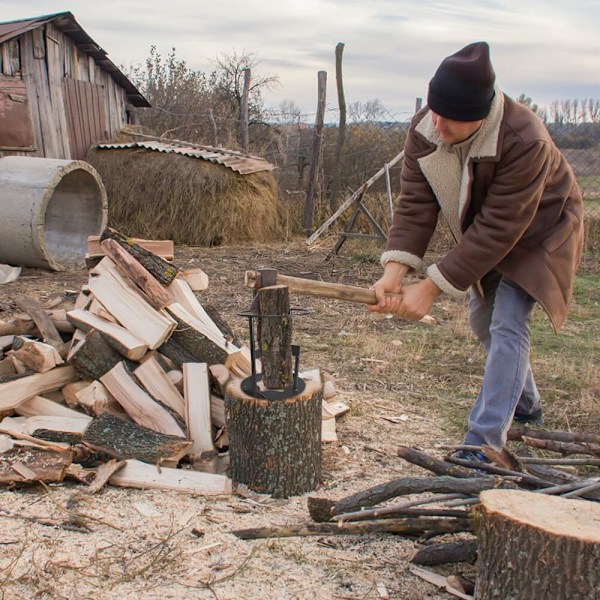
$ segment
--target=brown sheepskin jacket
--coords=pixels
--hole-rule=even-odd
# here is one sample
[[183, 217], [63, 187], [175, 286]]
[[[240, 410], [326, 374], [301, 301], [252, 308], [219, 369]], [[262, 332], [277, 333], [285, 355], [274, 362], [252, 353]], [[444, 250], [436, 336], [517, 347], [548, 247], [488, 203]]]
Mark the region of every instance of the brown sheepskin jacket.
[[472, 142], [463, 167], [452, 151], [452, 147], [443, 144], [432, 123], [430, 112], [426, 107], [413, 118], [406, 143], [401, 179], [402, 186], [382, 263], [393, 261], [404, 263], [419, 272], [423, 266], [422, 260], [442, 209], [457, 244], [437, 264], [429, 266], [426, 273], [446, 293], [463, 295], [471, 285], [478, 289], [480, 280], [494, 269], [514, 281], [539, 302], [558, 332], [566, 318], [576, 270], [583, 244], [583, 201], [572, 170], [553, 142], [542, 122], [527, 108], [513, 101], [497, 89], [491, 110]]

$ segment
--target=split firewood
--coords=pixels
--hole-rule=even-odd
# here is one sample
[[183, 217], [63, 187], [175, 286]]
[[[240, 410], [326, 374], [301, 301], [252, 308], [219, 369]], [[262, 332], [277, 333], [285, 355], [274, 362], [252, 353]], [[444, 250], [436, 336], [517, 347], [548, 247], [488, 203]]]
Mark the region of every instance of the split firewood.
[[158, 468], [152, 465], [135, 460], [127, 460], [126, 466], [112, 476], [109, 480], [109, 485], [142, 489], [158, 489], [178, 491], [194, 495], [219, 495], [230, 494], [232, 489], [231, 480], [223, 475], [164, 467]]
[[[151, 240], [136, 238], [126, 238], [136, 244], [145, 250], [168, 261], [172, 261], [174, 257], [174, 244], [172, 240]], [[87, 245], [87, 253], [86, 258], [102, 258], [105, 254], [101, 243], [100, 236], [88, 236]]]
[[184, 279], [191, 289], [194, 292], [207, 290], [209, 283], [208, 275], [200, 268], [196, 267], [194, 268], [181, 269], [179, 272], [178, 277]]
[[152, 429], [161, 433], [174, 435], [180, 437], [186, 437], [183, 427], [176, 418], [176, 414], [151, 396], [136, 383], [122, 361], [102, 376], [100, 380], [110, 393], [116, 399], [133, 421], [142, 426]]
[[547, 439], [538, 439], [527, 436], [523, 436], [523, 442], [529, 446], [561, 453], [562, 455], [577, 454], [588, 454], [596, 456], [600, 456], [600, 444], [583, 442], [581, 443], [573, 443], [558, 441]]
[[238, 347], [242, 346], [241, 340], [238, 337], [216, 307], [212, 304], [204, 302], [203, 307], [208, 316], [225, 338], [231, 343]]
[[181, 368], [183, 364], [188, 363], [199, 362], [196, 356], [189, 350], [171, 336], [168, 340], [159, 347], [159, 353], [173, 362], [177, 367]]
[[154, 464], [166, 461], [176, 463], [189, 453], [192, 442], [181, 436], [167, 435], [119, 418], [110, 414], [106, 413], [93, 419], [83, 434], [82, 443], [91, 449], [119, 459], [125, 459], [134, 458], [146, 462]]
[[21, 337], [22, 336], [14, 336], [13, 349], [10, 353], [10, 356], [14, 356], [27, 368], [36, 372], [41, 373], [46, 372], [55, 367], [64, 363], [63, 359], [60, 355], [55, 347], [45, 343]]
[[106, 255], [110, 257], [122, 275], [129, 278], [137, 287], [144, 297], [155, 310], [160, 310], [173, 302], [174, 298], [170, 291], [160, 284], [157, 279], [126, 250], [117, 242], [113, 239], [106, 239], [100, 243]]
[[64, 479], [66, 470], [71, 463], [72, 454], [70, 449], [59, 452], [48, 451], [37, 448], [15, 448], [0, 455], [0, 484], [6, 484], [29, 483], [37, 481], [52, 482], [59, 482]]
[[503, 481], [491, 476], [484, 476], [476, 478], [460, 478], [448, 476], [440, 477], [423, 477], [399, 478], [367, 489], [337, 501], [332, 501], [325, 498], [308, 497], [308, 504], [309, 513], [316, 522], [325, 522], [331, 520], [334, 516], [361, 510], [366, 507], [374, 506], [396, 497], [427, 492], [434, 493], [457, 493], [469, 495], [476, 495], [485, 490], [499, 486], [514, 489], [518, 486], [510, 481]]
[[[488, 490], [481, 494], [477, 517], [478, 525], [478, 574], [476, 586], [476, 598], [596, 598], [598, 593], [598, 575], [600, 564], [600, 508], [597, 503], [577, 501], [521, 491]], [[558, 577], [555, 568], [540, 568], [540, 565], [555, 565], [558, 557], [567, 568]]]
[[157, 398], [172, 409], [184, 420], [186, 413], [185, 401], [182, 395], [168, 377], [166, 372], [161, 367], [155, 356], [149, 355], [133, 372], [136, 379], [149, 393], [152, 397]]
[[39, 395], [24, 402], [14, 409], [18, 415], [27, 417], [36, 416], [47, 416], [71, 418], [86, 417], [84, 414], [69, 407]]
[[8, 410], [16, 408], [20, 404], [38, 395], [42, 395], [46, 392], [56, 390], [61, 388], [68, 383], [77, 379], [77, 375], [72, 366], [61, 366], [44, 373], [38, 373], [0, 384], [0, 411]]
[[450, 594], [463, 600], [473, 600], [473, 596], [468, 595], [453, 585], [453, 580], [451, 576], [447, 577], [430, 570], [424, 569], [421, 566], [411, 565], [409, 567], [410, 572], [422, 579], [434, 585]]
[[168, 286], [178, 274], [178, 270], [175, 266], [144, 248], [133, 240], [136, 238], [128, 238], [115, 230], [107, 227], [99, 238], [101, 242], [107, 239], [113, 239], [130, 254], [163, 285]]
[[[180, 305], [192, 316], [202, 323], [206, 327], [207, 327], [218, 337], [229, 337], [220, 328], [202, 304], [198, 300], [190, 287], [184, 279], [176, 278], [168, 288], [174, 299], [173, 301]], [[239, 342], [233, 341], [233, 337], [229, 336], [231, 342], [239, 346]]]
[[213, 364], [208, 367], [211, 377], [211, 383], [213, 388], [219, 395], [224, 396], [226, 386], [232, 377], [231, 371], [223, 364]]
[[8, 435], [4, 434], [0, 434], [0, 454], [1, 454], [13, 449], [15, 445], [15, 441]]
[[128, 419], [127, 415], [119, 404], [100, 381], [87, 382], [88, 385], [76, 393], [75, 397], [77, 404], [92, 416], [99, 416], [105, 413], [108, 413], [118, 417]]
[[321, 443], [333, 443], [338, 440], [335, 417], [331, 419], [326, 419], [322, 420], [321, 425]]
[[92, 300], [91, 301], [85, 310], [85, 312], [89, 313], [103, 320], [116, 325], [120, 326], [116, 318], [99, 302], [97, 298], [91, 296]]
[[309, 523], [293, 526], [278, 526], [255, 528], [233, 531], [229, 532], [239, 538], [247, 540], [254, 539], [276, 538], [302, 536], [354, 535], [364, 533], [376, 533], [389, 532], [411, 535], [421, 534], [425, 532], [448, 533], [455, 533], [472, 530], [472, 525], [469, 519], [457, 518], [408, 517], [399, 519], [385, 519], [370, 521], [343, 523]]
[[183, 394], [183, 374], [181, 370], [177, 369], [173, 369], [165, 373], [171, 382], [175, 387], [180, 394]]
[[431, 566], [450, 563], [462, 562], [474, 564], [477, 557], [477, 539], [470, 539], [468, 540], [461, 540], [456, 542], [433, 544], [422, 547], [414, 554], [410, 560], [411, 563], [419, 565]]
[[188, 363], [183, 365], [185, 410], [185, 419], [189, 436], [193, 441], [191, 452], [193, 456], [199, 456], [206, 452], [214, 452], [211, 417], [211, 401], [207, 366], [206, 363]]
[[41, 304], [32, 298], [21, 294], [14, 299], [15, 304], [22, 310], [30, 316], [40, 333], [43, 340], [56, 349], [60, 356], [64, 358], [66, 356], [67, 348], [53, 322]]
[[110, 344], [104, 334], [98, 330], [94, 329], [89, 332], [86, 336], [71, 353], [68, 362], [75, 370], [80, 379], [91, 381], [100, 379], [103, 375], [109, 371], [122, 361], [124, 357]]
[[102, 490], [112, 476], [118, 471], [126, 466], [126, 461], [119, 461], [115, 459], [111, 459], [97, 468], [95, 476], [93, 480], [85, 490], [87, 494], [94, 494]]
[[[157, 311], [138, 293], [129, 286], [118, 273], [112, 270], [104, 269], [102, 274], [94, 278], [89, 285], [90, 291], [119, 322], [135, 336], [147, 344], [150, 349], [154, 349], [161, 345], [171, 334], [177, 323], [166, 313]], [[98, 267], [104, 263], [111, 260], [107, 256], [99, 263]]]
[[61, 388], [61, 392], [63, 396], [64, 402], [67, 406], [71, 408], [75, 408], [78, 404], [76, 397], [77, 393], [86, 388], [90, 383], [90, 381], [80, 380], [68, 384]]

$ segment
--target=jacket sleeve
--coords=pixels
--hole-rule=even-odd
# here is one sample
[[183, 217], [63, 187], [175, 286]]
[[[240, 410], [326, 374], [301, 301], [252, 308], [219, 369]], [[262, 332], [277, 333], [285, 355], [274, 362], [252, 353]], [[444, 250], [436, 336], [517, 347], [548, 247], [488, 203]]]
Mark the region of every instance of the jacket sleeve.
[[418, 162], [419, 157], [431, 153], [431, 148], [414, 130], [415, 120], [411, 126], [405, 145], [403, 164], [401, 174], [401, 192], [397, 200], [392, 224], [389, 233], [386, 249], [381, 258], [382, 265], [390, 261], [400, 262], [407, 265], [416, 271], [421, 271], [423, 267], [423, 257], [436, 226], [439, 210], [439, 206], [431, 188], [421, 171]]
[[551, 162], [550, 148], [545, 141], [536, 141], [528, 144], [516, 144], [506, 152], [498, 164], [494, 178], [483, 201], [481, 209], [463, 235], [461, 242], [436, 265], [429, 267], [428, 274], [443, 291], [461, 295], [469, 286], [474, 284], [501, 262], [522, 237], [534, 219], [542, 197]]

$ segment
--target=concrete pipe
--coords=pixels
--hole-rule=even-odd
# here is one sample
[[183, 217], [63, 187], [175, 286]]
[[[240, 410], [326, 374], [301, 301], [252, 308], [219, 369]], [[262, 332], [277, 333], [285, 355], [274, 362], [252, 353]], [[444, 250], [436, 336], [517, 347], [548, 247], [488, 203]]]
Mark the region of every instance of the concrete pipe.
[[106, 226], [108, 213], [106, 191], [99, 174], [91, 165], [82, 161], [13, 156], [0, 158], [0, 263], [57, 270], [84, 268], [88, 236], [100, 234]]

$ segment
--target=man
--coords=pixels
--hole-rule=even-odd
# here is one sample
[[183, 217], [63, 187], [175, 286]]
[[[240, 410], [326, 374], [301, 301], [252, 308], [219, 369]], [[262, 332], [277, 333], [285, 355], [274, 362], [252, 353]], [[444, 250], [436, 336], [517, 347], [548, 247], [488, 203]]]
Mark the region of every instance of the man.
[[[460, 297], [470, 290], [470, 321], [473, 331], [488, 351], [482, 387], [469, 416], [465, 443], [503, 448], [513, 417], [529, 423], [541, 420], [540, 398], [530, 367], [530, 315], [536, 300], [544, 309], [557, 332], [565, 320], [583, 240], [583, 201], [573, 173], [536, 114], [507, 97], [496, 87], [487, 42], [472, 43], [442, 61], [429, 85], [427, 106], [413, 117], [406, 142], [399, 195], [386, 249], [381, 258], [385, 274], [373, 285], [379, 303], [371, 311], [393, 313], [415, 321], [426, 315], [441, 292]], [[410, 285], [402, 285], [406, 273], [422, 271], [424, 254], [436, 226], [440, 208], [456, 244], [443, 258], [426, 269], [427, 278]], [[401, 300], [384, 297], [385, 292], [401, 293]]]

